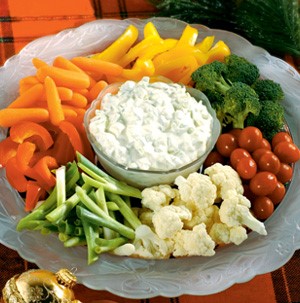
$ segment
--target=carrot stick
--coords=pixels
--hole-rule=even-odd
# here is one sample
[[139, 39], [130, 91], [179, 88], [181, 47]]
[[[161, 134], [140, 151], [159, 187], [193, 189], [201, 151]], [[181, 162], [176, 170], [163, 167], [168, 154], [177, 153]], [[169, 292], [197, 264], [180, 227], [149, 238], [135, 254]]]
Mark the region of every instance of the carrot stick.
[[56, 85], [52, 78], [48, 77], [45, 78], [45, 84], [44, 82], [45, 87], [47, 102], [49, 113], [51, 123], [55, 125], [59, 125], [59, 123], [65, 119], [63, 110], [62, 109], [61, 102]]
[[37, 69], [44, 66], [48, 66], [48, 64], [42, 60], [36, 57], [32, 59], [32, 62], [33, 64]]
[[59, 86], [58, 88], [57, 86], [58, 93], [61, 100], [71, 100], [73, 96], [73, 92], [72, 89], [65, 87], [63, 87]]
[[61, 68], [66, 70], [80, 72], [85, 74], [85, 72], [80, 68], [68, 59], [64, 57], [60, 56], [59, 56], [55, 58], [53, 62], [53, 66]]
[[43, 66], [37, 70], [37, 78], [42, 82], [44, 82], [46, 77], [48, 76], [52, 78], [57, 86], [62, 86], [70, 88], [88, 88], [90, 85], [90, 80], [89, 76], [83, 73], [74, 71], [71, 71], [56, 67], [52, 66]]
[[47, 109], [41, 108], [6, 108], [1, 110], [0, 111], [0, 126], [5, 127], [10, 127], [14, 125], [15, 124], [25, 121], [30, 121], [39, 123], [40, 122], [44, 122], [48, 120], [49, 118], [49, 113]]
[[82, 70], [90, 72], [95, 72], [97, 73], [111, 75], [116, 76], [121, 75], [123, 69], [120, 65], [102, 60], [85, 57], [76, 57], [71, 60], [71, 61], [76, 65], [82, 69]]
[[41, 83], [37, 83], [39, 84], [36, 84], [30, 88], [18, 97], [7, 107], [10, 108], [22, 108], [33, 107], [38, 100], [42, 97], [44, 90], [43, 86]]
[[85, 108], [87, 106], [88, 102], [87, 98], [81, 94], [75, 92], [70, 100], [65, 100], [63, 103], [67, 105], [75, 106], [76, 107]]
[[96, 99], [99, 94], [108, 84], [106, 81], [102, 80], [99, 81], [90, 89], [89, 94], [89, 98], [88, 96], [89, 101], [92, 101]]
[[39, 82], [39, 81], [36, 76], [27, 76], [22, 78], [21, 78], [19, 82], [20, 85], [25, 84], [32, 84], [30, 85], [38, 84]]
[[65, 119], [76, 118], [78, 115], [75, 110], [74, 110], [70, 108], [66, 108], [62, 107], [63, 112], [65, 117]]

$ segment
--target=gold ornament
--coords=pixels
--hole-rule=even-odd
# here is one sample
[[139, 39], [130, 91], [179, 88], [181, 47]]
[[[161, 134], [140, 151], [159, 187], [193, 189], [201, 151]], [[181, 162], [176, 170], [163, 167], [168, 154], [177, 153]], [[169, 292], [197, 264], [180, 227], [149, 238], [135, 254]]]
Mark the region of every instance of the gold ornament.
[[30, 270], [18, 275], [16, 275], [6, 282], [5, 286], [2, 291], [4, 303], [82, 303], [74, 298], [74, 293], [72, 289], [77, 281], [76, 277], [67, 269], [62, 269], [55, 273], [45, 270], [37, 269], [39, 270]]

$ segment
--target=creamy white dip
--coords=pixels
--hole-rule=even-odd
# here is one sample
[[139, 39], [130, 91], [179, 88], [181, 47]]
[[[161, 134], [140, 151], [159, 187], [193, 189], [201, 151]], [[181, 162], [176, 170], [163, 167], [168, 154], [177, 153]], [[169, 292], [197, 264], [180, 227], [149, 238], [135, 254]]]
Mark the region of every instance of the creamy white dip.
[[179, 168], [201, 157], [206, 151], [208, 141], [212, 133], [213, 119], [202, 101], [198, 101], [189, 94], [182, 85], [159, 82], [149, 83], [149, 77], [144, 77], [140, 82], [128, 81], [120, 86], [118, 93], [114, 95], [109, 93], [103, 97], [100, 110], [96, 110], [95, 115], [91, 120], [89, 126], [89, 131], [94, 138], [94, 142], [101, 151], [118, 163], [130, 168], [135, 168], [145, 170], [156, 170], [161, 171]]

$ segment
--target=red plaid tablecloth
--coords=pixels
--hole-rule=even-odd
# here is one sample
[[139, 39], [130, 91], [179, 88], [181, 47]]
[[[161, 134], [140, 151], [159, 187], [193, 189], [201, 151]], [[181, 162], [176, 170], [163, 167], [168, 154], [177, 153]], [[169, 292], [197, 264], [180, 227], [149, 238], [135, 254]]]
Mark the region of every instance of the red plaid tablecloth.
[[[3, 65], [6, 60], [18, 52], [29, 42], [44, 35], [54, 34], [64, 29], [78, 26], [86, 22], [101, 18], [113, 18], [120, 19], [133, 17], [146, 18], [152, 15], [156, 9], [145, 0], [19, 0], [0, 0], [0, 65]], [[300, 251], [297, 251], [286, 265], [274, 272], [258, 276], [246, 283], [236, 285], [218, 294], [207, 296], [197, 296], [185, 295], [175, 298], [158, 297], [144, 300], [134, 300], [121, 298], [108, 292], [91, 290], [81, 285], [75, 286], [76, 298], [84, 303], [101, 302], [100, 300], [114, 300], [121, 303], [133, 302], [150, 303], [193, 303], [197, 302], [208, 303], [280, 303], [300, 302]], [[5, 282], [15, 274], [20, 273], [30, 268], [36, 268], [36, 266], [23, 260], [17, 253], [0, 244], [0, 291], [4, 286]]]

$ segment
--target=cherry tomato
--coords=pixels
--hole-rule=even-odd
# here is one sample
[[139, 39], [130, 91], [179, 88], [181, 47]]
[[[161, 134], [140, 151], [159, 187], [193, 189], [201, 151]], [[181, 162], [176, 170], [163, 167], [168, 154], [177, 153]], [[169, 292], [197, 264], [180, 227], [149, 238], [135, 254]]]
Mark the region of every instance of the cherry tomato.
[[256, 174], [250, 181], [249, 185], [251, 190], [255, 195], [260, 196], [265, 196], [271, 194], [275, 189], [277, 185], [277, 179], [275, 175], [275, 174], [265, 171], [261, 171]]
[[282, 141], [277, 144], [274, 149], [274, 153], [277, 155], [281, 162], [288, 163], [294, 163], [298, 161], [300, 157], [300, 152], [298, 148], [294, 143], [285, 141]]
[[229, 133], [233, 135], [238, 139], [241, 133], [242, 129], [236, 128], [234, 128], [230, 130]]
[[278, 205], [283, 199], [285, 195], [286, 191], [286, 189], [284, 185], [280, 182], [277, 182], [277, 185], [274, 191], [270, 194], [267, 197], [271, 199], [274, 205]]
[[250, 152], [252, 152], [256, 149], [262, 144], [261, 142], [263, 138], [262, 133], [258, 128], [252, 126], [248, 126], [241, 131], [238, 141], [240, 147], [245, 149]]
[[213, 151], [209, 153], [203, 164], [204, 168], [211, 166], [216, 163], [225, 163], [224, 157], [217, 151]]
[[247, 180], [253, 178], [257, 171], [257, 165], [255, 161], [250, 157], [243, 157], [245, 158], [241, 158], [239, 162], [237, 163], [236, 170], [241, 178]]
[[266, 153], [272, 153], [272, 151], [265, 148], [259, 148], [255, 150], [252, 154], [252, 158], [258, 163], [261, 156], [265, 154]]
[[260, 220], [264, 220], [270, 217], [274, 211], [274, 205], [271, 199], [265, 196], [260, 196], [255, 199], [252, 204], [252, 209], [255, 217]]
[[284, 141], [287, 142], [293, 142], [293, 141], [290, 135], [286, 132], [279, 132], [273, 136], [271, 144], [272, 144], [272, 148], [276, 148], [274, 147], [279, 143]]
[[264, 152], [259, 159], [258, 164], [259, 169], [262, 171], [268, 171], [273, 173], [276, 175], [278, 172], [280, 168], [280, 161], [278, 157], [273, 153], [272, 152], [268, 153]]
[[232, 152], [230, 156], [230, 162], [233, 168], [236, 168], [237, 164], [240, 160], [241, 159], [245, 157], [251, 158], [251, 156], [249, 152], [242, 148], [238, 148], [233, 151]]
[[271, 150], [271, 145], [269, 141], [266, 139], [264, 138], [262, 139], [260, 145], [256, 148], [264, 148], [270, 150]]
[[229, 157], [232, 151], [238, 147], [238, 142], [235, 136], [229, 133], [224, 133], [220, 135], [216, 143], [216, 148], [219, 153], [223, 156], [225, 157]]
[[280, 167], [278, 173], [277, 172], [276, 176], [278, 180], [279, 181], [284, 184], [290, 181], [291, 181], [293, 174], [293, 169], [291, 165], [284, 163], [280, 163]]

